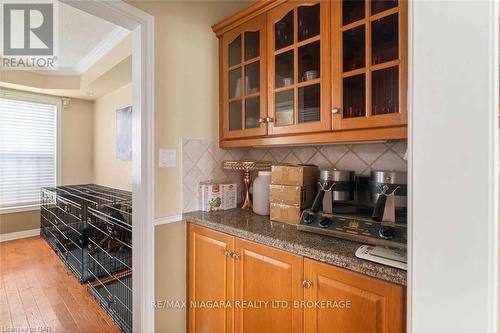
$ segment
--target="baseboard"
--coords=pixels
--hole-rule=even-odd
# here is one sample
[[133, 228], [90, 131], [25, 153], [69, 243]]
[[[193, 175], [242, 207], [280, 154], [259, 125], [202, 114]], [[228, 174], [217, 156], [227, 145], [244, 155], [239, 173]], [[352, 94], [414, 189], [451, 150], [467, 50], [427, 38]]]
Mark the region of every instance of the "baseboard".
[[40, 235], [40, 229], [38, 228], [36, 229], [27, 230], [16, 232], [8, 233], [4, 234], [0, 234], [0, 242], [8, 241], [13, 240], [31, 237]]
[[156, 226], [160, 225], [165, 224], [182, 221], [182, 216], [180, 213], [179, 215], [175, 215], [169, 216], [164, 217], [155, 219], [154, 224]]

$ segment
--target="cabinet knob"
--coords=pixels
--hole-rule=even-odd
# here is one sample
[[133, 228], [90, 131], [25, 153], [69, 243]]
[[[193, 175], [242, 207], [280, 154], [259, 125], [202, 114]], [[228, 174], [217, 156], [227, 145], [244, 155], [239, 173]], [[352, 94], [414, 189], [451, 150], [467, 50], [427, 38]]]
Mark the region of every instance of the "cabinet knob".
[[341, 110], [338, 108], [333, 108], [331, 111], [332, 114], [336, 114]]
[[266, 122], [270, 123], [274, 122], [274, 119], [271, 117], [267, 117], [266, 120]]
[[231, 257], [232, 256], [232, 252], [230, 252], [226, 250], [225, 252], [224, 250], [224, 255], [227, 257]]
[[233, 253], [231, 254], [232, 258], [236, 260], [240, 258], [240, 255], [236, 253]]
[[266, 118], [259, 118], [259, 123], [265, 123], [266, 122]]
[[304, 288], [310, 288], [312, 286], [312, 282], [308, 280], [304, 280], [302, 284]]

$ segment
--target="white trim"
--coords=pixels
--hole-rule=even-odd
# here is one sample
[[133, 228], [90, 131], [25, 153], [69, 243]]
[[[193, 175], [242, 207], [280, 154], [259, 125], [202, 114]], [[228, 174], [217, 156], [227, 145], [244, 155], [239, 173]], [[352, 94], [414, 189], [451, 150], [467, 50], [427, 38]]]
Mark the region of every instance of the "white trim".
[[490, 117], [494, 120], [490, 123], [489, 172], [491, 181], [489, 189], [490, 206], [488, 227], [489, 233], [488, 245], [489, 255], [488, 275], [489, 277], [488, 283], [491, 294], [488, 300], [488, 329], [493, 332], [498, 332], [500, 327], [499, 308], [499, 242], [498, 238], [499, 232], [499, 197], [500, 193], [499, 178], [499, 120], [498, 116], [499, 94], [498, 88], [500, 83], [499, 74], [499, 32], [498, 28], [500, 19], [498, 14], [500, 9], [498, 1], [491, 1], [490, 4], [489, 28], [490, 34], [490, 49], [488, 50], [490, 55], [490, 74], [489, 79], [492, 90], [492, 96], [489, 107]]
[[64, 107], [62, 100], [60, 97], [56, 106], [56, 127], [55, 125], [56, 131], [56, 151], [55, 179], [56, 185], [62, 185], [62, 152], [63, 154], [62, 145], [62, 110]]
[[55, 96], [24, 91], [14, 89], [6, 88], [0, 88], [0, 97], [8, 99], [19, 100], [23, 101], [43, 104], [56, 105], [60, 102], [60, 98]]
[[9, 240], [14, 240], [31, 237], [38, 236], [40, 235], [40, 228], [36, 228], [38, 229], [34, 229], [16, 232], [8, 233], [4, 234], [0, 234], [0, 242], [11, 241]]
[[414, 76], [413, 65], [414, 57], [413, 46], [414, 34], [413, 27], [414, 1], [408, 1], [408, 54], [407, 111], [407, 172], [407, 257], [407, 275], [406, 308], [406, 324], [407, 332], [411, 332], [412, 322], [412, 298], [414, 290], [413, 285], [413, 197], [413, 124], [414, 106], [413, 97], [413, 80]]
[[121, 27], [116, 27], [103, 39], [86, 55], [82, 58], [74, 68], [74, 72], [79, 75], [86, 71], [105, 55], [113, 48], [130, 33], [130, 31]]
[[154, 332], [155, 321], [154, 310], [151, 305], [154, 298], [154, 256], [154, 157], [153, 153], [154, 145], [154, 36], [154, 17], [147, 13], [122, 1], [92, 0], [80, 1], [60, 0], [64, 3], [132, 31], [132, 56], [133, 108], [133, 169], [132, 173], [133, 203], [133, 218], [136, 222], [133, 226], [133, 239], [132, 243], [133, 253], [133, 332]]
[[434, 1], [410, 1], [409, 14], [409, 97], [410, 105], [408, 122], [409, 176], [409, 254], [407, 328], [408, 332], [473, 332], [497, 332], [498, 326], [498, 135], [498, 1], [492, 1]]
[[[139, 206], [142, 215], [133, 216], [135, 220], [143, 218], [146, 223], [141, 230], [134, 235], [134, 242], [133, 263], [135, 261], [133, 278], [134, 292], [134, 309], [141, 309], [139, 314], [134, 313], [134, 332], [155, 332], [155, 317], [152, 302], [155, 298], [155, 273], [154, 268], [155, 262], [154, 239], [154, 164], [154, 86], [154, 18], [148, 14], [148, 21], [143, 21], [140, 27], [134, 30], [133, 37], [133, 73], [132, 77], [134, 93], [133, 110], [133, 124], [135, 133], [140, 133], [140, 136], [134, 136], [133, 142], [134, 166], [133, 170], [134, 206], [134, 214]], [[135, 320], [140, 316], [140, 321]]]
[[0, 209], [0, 215], [4, 214], [8, 214], [22, 212], [38, 210], [40, 209], [40, 205], [39, 204], [35, 204], [33, 205], [19, 206], [15, 207], [7, 208]]
[[173, 215], [155, 219], [154, 224], [156, 226], [182, 221], [183, 219], [181, 214], [177, 215]]

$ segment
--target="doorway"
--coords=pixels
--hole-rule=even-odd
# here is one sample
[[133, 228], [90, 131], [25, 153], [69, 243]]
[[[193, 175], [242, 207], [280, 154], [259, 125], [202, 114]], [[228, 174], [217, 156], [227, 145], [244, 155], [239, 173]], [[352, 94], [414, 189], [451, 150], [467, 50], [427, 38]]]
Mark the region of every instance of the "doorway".
[[133, 239], [132, 243], [133, 261], [133, 331], [140, 332], [154, 332], [154, 313], [149, 301], [154, 300], [154, 248], [153, 197], [154, 193], [153, 178], [153, 167], [154, 159], [153, 150], [154, 76], [154, 17], [124, 2], [118, 1], [71, 1], [63, 0], [64, 3], [132, 31], [132, 82], [133, 87], [132, 140], [132, 179], [133, 217], [134, 223], [132, 229]]

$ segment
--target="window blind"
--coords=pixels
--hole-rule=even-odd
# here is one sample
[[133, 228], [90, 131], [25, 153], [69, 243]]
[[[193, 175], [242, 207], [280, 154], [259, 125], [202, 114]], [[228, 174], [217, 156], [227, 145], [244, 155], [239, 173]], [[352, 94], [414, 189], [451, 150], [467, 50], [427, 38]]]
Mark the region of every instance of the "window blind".
[[54, 186], [56, 182], [56, 125], [57, 105], [0, 97], [0, 209], [12, 208], [37, 204], [39, 203], [40, 188], [46, 186]]

